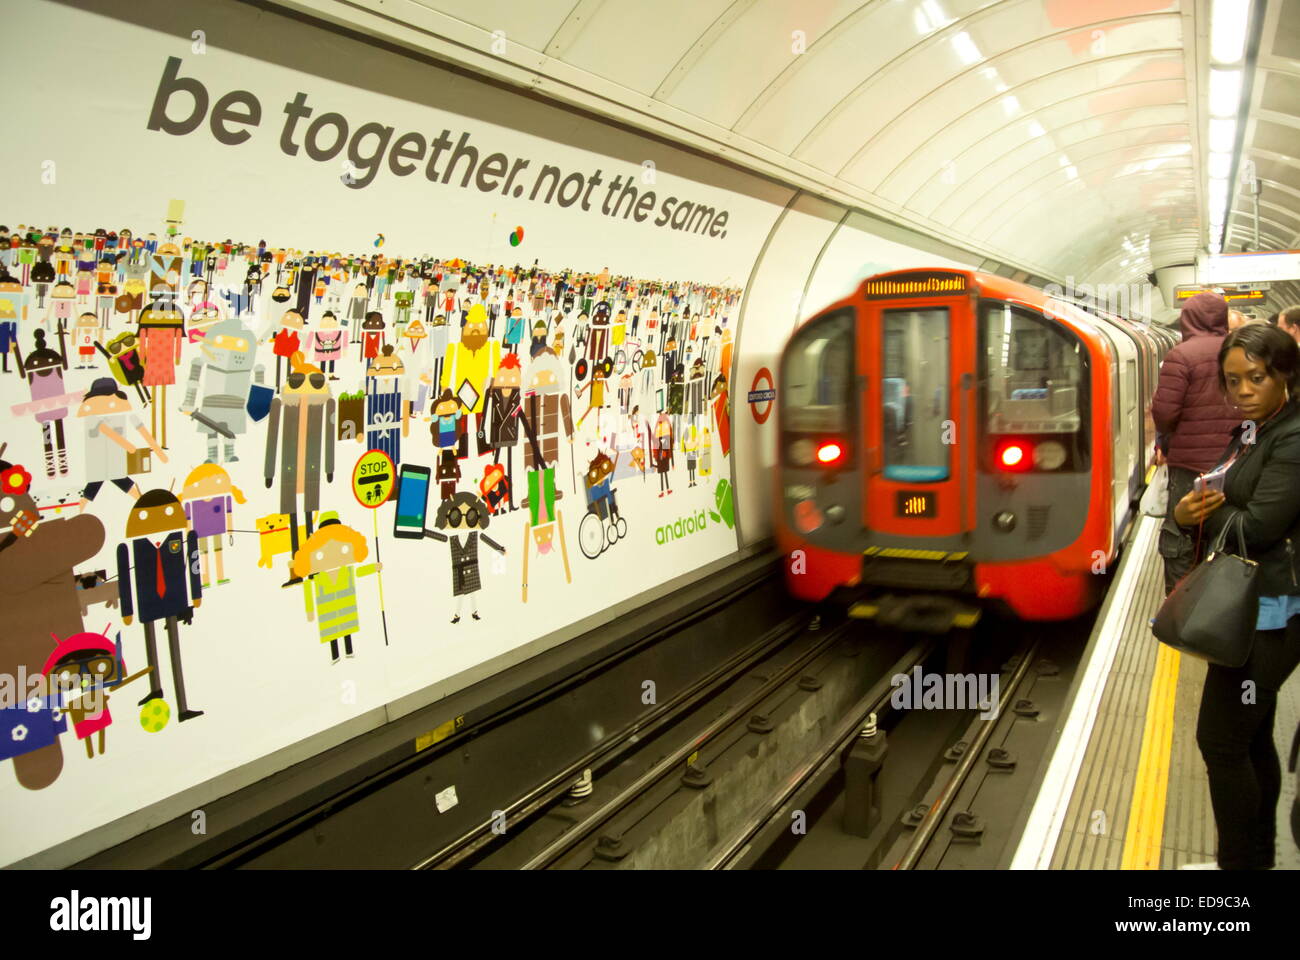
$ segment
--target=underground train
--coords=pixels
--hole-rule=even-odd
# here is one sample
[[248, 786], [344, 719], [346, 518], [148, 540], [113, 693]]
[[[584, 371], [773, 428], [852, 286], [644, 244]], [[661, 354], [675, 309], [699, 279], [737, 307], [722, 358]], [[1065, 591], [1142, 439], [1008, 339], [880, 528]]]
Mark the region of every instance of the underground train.
[[790, 592], [805, 600], [844, 603], [850, 614], [897, 626], [938, 632], [972, 624], [990, 607], [1024, 620], [1062, 620], [1081, 614], [1099, 602], [1104, 578], [1134, 517], [1154, 451], [1154, 427], [1149, 413], [1160, 361], [1179, 339], [1175, 333], [997, 276], [951, 269], [893, 271], [868, 278], [851, 294], [800, 325], [783, 351], [778, 378], [779, 472], [774, 491], [775, 529]]

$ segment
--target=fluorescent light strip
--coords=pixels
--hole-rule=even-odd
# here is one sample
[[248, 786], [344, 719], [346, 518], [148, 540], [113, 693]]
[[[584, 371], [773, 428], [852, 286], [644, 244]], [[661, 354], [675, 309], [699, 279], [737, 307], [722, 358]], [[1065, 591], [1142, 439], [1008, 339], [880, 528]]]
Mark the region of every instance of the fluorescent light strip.
[[1250, 5], [1249, 0], [1214, 0], [1211, 19], [1210, 50], [1212, 61], [1223, 64], [1236, 64], [1243, 60]]
[[1221, 179], [1211, 178], [1208, 182], [1208, 188], [1209, 206], [1212, 210], [1217, 208], [1221, 208], [1225, 206], [1228, 196], [1228, 185], [1226, 179]]
[[1210, 118], [1208, 129], [1208, 146], [1211, 151], [1231, 154], [1235, 148], [1236, 136], [1236, 115], [1232, 117], [1222, 118]]
[[1211, 68], [1209, 80], [1209, 110], [1213, 117], [1237, 117], [1240, 109], [1242, 82], [1242, 71], [1238, 69], [1227, 70]]

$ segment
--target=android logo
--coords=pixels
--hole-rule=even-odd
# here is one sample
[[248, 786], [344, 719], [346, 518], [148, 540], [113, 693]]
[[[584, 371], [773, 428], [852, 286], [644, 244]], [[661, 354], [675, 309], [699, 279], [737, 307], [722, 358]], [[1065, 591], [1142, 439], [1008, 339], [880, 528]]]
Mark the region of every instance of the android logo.
[[717, 522], [725, 522], [729, 529], [734, 528], [734, 507], [732, 486], [728, 480], [724, 478], [719, 480], [715, 490], [715, 504], [718, 512], [709, 511], [710, 518]]

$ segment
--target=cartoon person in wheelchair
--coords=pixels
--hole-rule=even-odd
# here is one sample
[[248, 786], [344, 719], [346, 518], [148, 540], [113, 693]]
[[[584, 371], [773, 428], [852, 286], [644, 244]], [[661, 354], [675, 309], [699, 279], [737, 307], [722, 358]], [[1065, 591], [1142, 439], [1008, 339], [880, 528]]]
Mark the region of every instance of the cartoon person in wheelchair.
[[624, 536], [627, 531], [626, 521], [620, 514], [611, 481], [617, 462], [618, 452], [613, 461], [602, 451], [593, 458], [584, 475], [584, 482], [588, 504], [587, 511], [580, 523], [578, 532], [580, 548], [587, 559], [594, 559]]

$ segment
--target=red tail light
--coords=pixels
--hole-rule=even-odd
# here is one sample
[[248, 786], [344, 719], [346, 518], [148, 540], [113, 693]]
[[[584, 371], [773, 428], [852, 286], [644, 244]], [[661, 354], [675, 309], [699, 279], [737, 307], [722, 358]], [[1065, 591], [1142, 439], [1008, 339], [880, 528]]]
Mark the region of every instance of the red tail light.
[[833, 442], [828, 442], [820, 444], [815, 455], [818, 462], [824, 465], [831, 465], [843, 459], [844, 455], [844, 449], [839, 443]]
[[998, 468], [1007, 471], [1018, 471], [1028, 469], [1032, 464], [1032, 449], [1030, 444], [1020, 441], [1013, 441], [1002, 444], [997, 450], [995, 460]]

